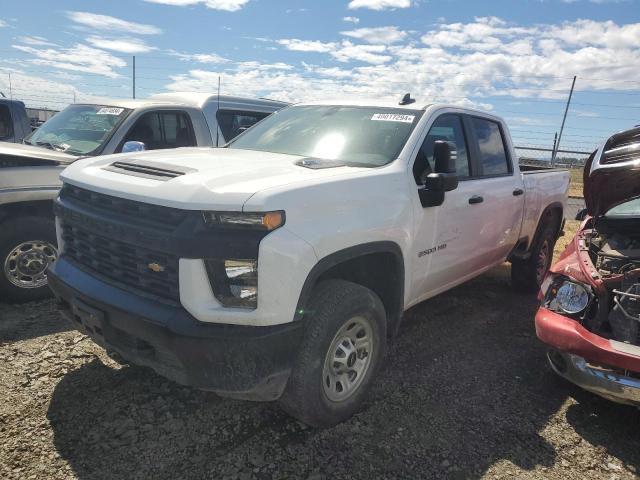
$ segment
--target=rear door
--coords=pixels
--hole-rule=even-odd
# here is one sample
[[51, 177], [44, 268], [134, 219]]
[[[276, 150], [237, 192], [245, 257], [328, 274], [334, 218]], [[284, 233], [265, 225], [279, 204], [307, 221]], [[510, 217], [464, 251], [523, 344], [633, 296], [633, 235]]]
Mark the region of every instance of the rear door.
[[500, 122], [480, 116], [465, 115], [464, 119], [470, 142], [472, 178], [470, 180], [474, 185], [474, 205], [478, 214], [483, 219], [481, 228], [475, 233], [476, 247], [487, 264], [493, 264], [504, 260], [518, 240], [524, 204], [524, 185], [521, 177], [514, 167], [515, 159], [511, 158], [511, 146]]

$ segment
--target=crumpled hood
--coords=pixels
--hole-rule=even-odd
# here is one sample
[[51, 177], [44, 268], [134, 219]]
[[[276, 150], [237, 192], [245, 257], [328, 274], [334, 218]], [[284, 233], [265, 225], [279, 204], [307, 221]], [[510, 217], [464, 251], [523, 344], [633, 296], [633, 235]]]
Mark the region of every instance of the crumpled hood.
[[589, 214], [596, 218], [602, 215], [615, 206], [630, 200], [640, 197], [640, 127], [639, 127], [616, 134], [609, 138], [606, 143], [593, 153], [585, 165], [583, 182], [585, 203]]
[[13, 162], [23, 159], [27, 163], [29, 159], [34, 159], [54, 162], [62, 164], [70, 164], [79, 158], [77, 157], [66, 153], [60, 152], [42, 147], [16, 143], [0, 142], [0, 159], [10, 157]]
[[[61, 176], [64, 181], [85, 188], [107, 194], [139, 201], [178, 208], [197, 210], [241, 210], [245, 202], [256, 192], [275, 187], [350, 173], [360, 169], [342, 166], [314, 169], [295, 165], [306, 157], [282, 154], [236, 149], [208, 148], [184, 148], [102, 156], [78, 161], [65, 169]], [[174, 172], [175, 176], [154, 176], [154, 170]], [[148, 174], [134, 171], [138, 166], [149, 167]], [[128, 165], [134, 165], [135, 169], [128, 169]]]

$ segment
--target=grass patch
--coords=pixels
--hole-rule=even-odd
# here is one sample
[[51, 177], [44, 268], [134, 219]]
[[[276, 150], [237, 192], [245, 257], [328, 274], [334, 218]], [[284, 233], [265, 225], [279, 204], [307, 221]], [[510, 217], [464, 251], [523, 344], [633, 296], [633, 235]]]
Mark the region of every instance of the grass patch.
[[569, 169], [570, 175], [569, 196], [583, 197], [583, 168], [573, 168]]
[[567, 220], [564, 227], [564, 235], [559, 238], [555, 246], [554, 253], [554, 261], [556, 261], [560, 254], [564, 251], [567, 246], [573, 239], [578, 229], [581, 222], [574, 220]]

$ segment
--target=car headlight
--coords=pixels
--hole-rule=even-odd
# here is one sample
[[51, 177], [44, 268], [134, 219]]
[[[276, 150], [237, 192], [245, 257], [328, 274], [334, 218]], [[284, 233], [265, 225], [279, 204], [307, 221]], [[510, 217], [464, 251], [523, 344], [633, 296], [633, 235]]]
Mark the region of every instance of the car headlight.
[[547, 293], [548, 306], [553, 310], [558, 310], [571, 315], [580, 313], [586, 309], [591, 299], [591, 295], [587, 287], [575, 282], [567, 280], [562, 280], [550, 287]]
[[204, 211], [203, 215], [205, 222], [208, 226], [214, 226], [243, 228], [247, 228], [267, 231], [271, 231], [277, 229], [285, 223], [285, 215], [284, 211], [259, 212], [218, 212]]
[[[258, 287], [258, 262], [257, 247], [253, 253], [241, 250], [245, 253], [237, 253], [239, 249], [232, 249], [235, 253], [230, 253], [230, 258], [205, 258], [204, 262], [214, 296], [222, 306], [229, 307], [253, 309], [257, 308]], [[228, 242], [234, 246], [234, 238], [245, 240], [249, 239], [257, 245], [262, 238], [285, 223], [285, 211], [257, 212], [222, 212], [202, 211], [205, 224], [208, 228], [215, 229], [222, 235], [230, 235]], [[243, 256], [238, 258], [238, 254]]]

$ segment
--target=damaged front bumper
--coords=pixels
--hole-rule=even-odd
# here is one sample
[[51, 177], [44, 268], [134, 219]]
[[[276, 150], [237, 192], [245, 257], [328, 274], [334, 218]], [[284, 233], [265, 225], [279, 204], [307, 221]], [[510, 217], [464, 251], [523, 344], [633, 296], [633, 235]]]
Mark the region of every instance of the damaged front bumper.
[[640, 347], [609, 340], [590, 332], [577, 321], [542, 307], [536, 313], [535, 325], [538, 338], [553, 348], [548, 355], [549, 362], [556, 373], [575, 384], [591, 392], [618, 403], [640, 406]]
[[625, 371], [618, 371], [600, 366], [591, 364], [582, 357], [564, 352], [553, 350], [548, 353], [548, 359], [551, 367], [557, 374], [584, 389], [614, 402], [636, 406], [640, 406], [640, 379], [624, 375]]

